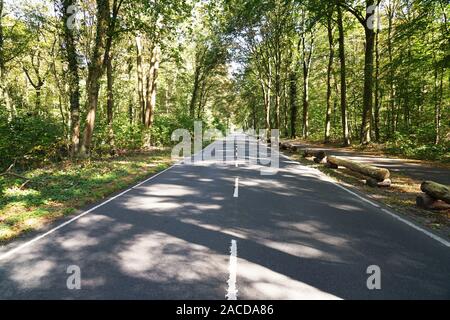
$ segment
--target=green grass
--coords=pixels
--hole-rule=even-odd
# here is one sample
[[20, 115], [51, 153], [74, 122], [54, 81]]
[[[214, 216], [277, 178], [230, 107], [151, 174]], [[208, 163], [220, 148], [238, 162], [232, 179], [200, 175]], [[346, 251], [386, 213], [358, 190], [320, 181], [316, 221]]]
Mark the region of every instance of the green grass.
[[79, 209], [86, 205], [100, 200], [117, 191], [125, 188], [150, 175], [167, 168], [171, 163], [170, 150], [158, 150], [145, 153], [134, 154], [110, 159], [78, 161], [74, 163], [70, 162], [65, 162], [38, 169], [20, 173], [31, 181], [22, 187], [24, 180], [10, 176], [0, 176], [0, 242], [5, 243], [28, 231], [34, 230], [58, 218], [73, 214]]

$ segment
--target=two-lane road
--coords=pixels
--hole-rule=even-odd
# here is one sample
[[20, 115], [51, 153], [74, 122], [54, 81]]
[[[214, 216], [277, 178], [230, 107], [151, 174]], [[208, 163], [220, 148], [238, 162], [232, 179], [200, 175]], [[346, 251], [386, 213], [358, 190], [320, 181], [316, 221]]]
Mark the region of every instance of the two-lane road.
[[[281, 157], [277, 175], [261, 175], [261, 166], [245, 163], [246, 156], [238, 147], [237, 162], [234, 158], [222, 165], [207, 161], [195, 164], [179, 164], [140, 185], [129, 190], [31, 243], [24, 240], [0, 249], [0, 299], [56, 298], [117, 299], [224, 299], [236, 286], [238, 299], [391, 299], [395, 298], [418, 299], [427, 298], [450, 299], [450, 247], [384, 212], [382, 207], [364, 200], [329, 181], [318, 172]], [[367, 267], [378, 265], [381, 271], [381, 290], [367, 289]], [[79, 266], [81, 273], [81, 290], [68, 290], [68, 266]], [[205, 149], [209, 153], [212, 148], [233, 154], [237, 151], [233, 144], [219, 141]], [[246, 136], [232, 135], [225, 139], [231, 143]]]

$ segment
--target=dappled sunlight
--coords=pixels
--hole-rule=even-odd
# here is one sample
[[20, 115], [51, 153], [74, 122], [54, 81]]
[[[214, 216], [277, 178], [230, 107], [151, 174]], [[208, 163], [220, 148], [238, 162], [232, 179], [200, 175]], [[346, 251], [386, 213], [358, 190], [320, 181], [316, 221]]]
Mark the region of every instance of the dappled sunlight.
[[91, 213], [93, 214], [88, 215], [77, 221], [77, 225], [81, 227], [87, 227], [92, 226], [99, 223], [104, 223], [102, 224], [110, 223], [114, 221], [112, 218], [105, 215], [97, 214]]
[[46, 279], [50, 274], [53, 269], [57, 267], [57, 265], [54, 261], [48, 260], [41, 260], [33, 263], [33, 269], [27, 264], [15, 264], [12, 268], [10, 278], [14, 280], [21, 289], [26, 289], [37, 288], [42, 286], [46, 286]]
[[291, 255], [303, 258], [319, 258], [332, 260], [336, 260], [338, 258], [334, 255], [332, 255], [325, 252], [309, 246], [298, 244], [283, 243], [269, 240], [261, 240], [260, 243], [268, 247], [287, 253]]
[[243, 239], [247, 239], [248, 237], [248, 232], [244, 232], [244, 230], [238, 230], [235, 228], [232, 229], [224, 227], [220, 227], [216, 225], [209, 224], [201, 221], [202, 220], [197, 220], [185, 218], [181, 218], [180, 221], [184, 222], [184, 223], [196, 225], [200, 227], [208, 230], [220, 232], [231, 236]]
[[57, 241], [61, 246], [62, 248], [67, 249], [73, 249], [80, 250], [86, 247], [98, 245], [100, 241], [99, 237], [94, 236], [90, 236], [85, 232], [78, 230], [69, 232], [62, 236], [58, 237]]
[[171, 198], [160, 197], [144, 196], [139, 197], [135, 197], [132, 199], [124, 201], [124, 205], [128, 208], [133, 210], [137, 210], [146, 211], [150, 213], [150, 210], [166, 211], [181, 208], [182, 204], [177, 203], [171, 200]]
[[353, 205], [345, 204], [333, 203], [329, 203], [328, 206], [335, 208], [340, 210], [341, 213], [350, 214], [348, 213], [355, 212], [365, 212], [365, 210], [363, 208], [357, 207]]
[[152, 184], [151, 186], [141, 187], [143, 189], [142, 194], [144, 196], [167, 197], [166, 196], [178, 197], [182, 196], [193, 195], [197, 192], [191, 187], [180, 185], [164, 183], [165, 184], [160, 184]]
[[344, 249], [350, 249], [351, 244], [348, 239], [332, 234], [330, 226], [325, 225], [317, 221], [308, 220], [304, 222], [285, 222], [281, 221], [276, 224], [283, 229], [289, 230], [294, 232], [298, 235], [299, 233], [307, 238], [312, 237], [321, 243], [329, 245], [337, 249], [342, 253]]
[[118, 250], [116, 262], [121, 270], [129, 276], [161, 282], [169, 280], [186, 281], [192, 281], [215, 277], [224, 279], [226, 275], [227, 259], [226, 255], [220, 255], [204, 246], [191, 243], [160, 232], [155, 232], [150, 234], [142, 235], [137, 236], [125, 242]]
[[250, 262], [243, 259], [238, 259], [238, 272], [239, 276], [238, 295], [247, 298], [258, 299], [291, 300], [296, 299], [300, 300], [304, 299], [313, 300], [319, 299], [326, 300], [335, 300], [340, 298], [332, 294], [323, 291], [315, 287], [289, 277], [259, 265]]

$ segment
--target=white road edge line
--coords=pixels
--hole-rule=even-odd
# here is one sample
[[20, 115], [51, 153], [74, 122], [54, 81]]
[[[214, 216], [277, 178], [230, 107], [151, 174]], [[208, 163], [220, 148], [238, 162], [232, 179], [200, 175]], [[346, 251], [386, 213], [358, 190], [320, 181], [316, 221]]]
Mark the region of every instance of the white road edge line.
[[230, 252], [229, 269], [229, 279], [227, 282], [228, 284], [228, 288], [226, 296], [227, 300], [237, 300], [237, 293], [238, 291], [236, 287], [237, 264], [237, 243], [235, 239], [231, 240]]
[[[431, 238], [445, 246], [450, 248], [450, 242], [432, 233], [410, 221], [399, 216], [399, 215], [392, 212], [386, 209], [382, 208], [377, 204], [348, 189], [326, 175], [318, 169], [313, 169], [318, 172], [316, 173], [324, 178], [329, 182], [342, 189], [363, 201], [370, 204], [375, 207], [380, 209], [384, 213], [389, 215], [399, 221], [426, 235]], [[292, 161], [291, 158], [279, 152], [277, 153], [284, 158]], [[304, 167], [306, 166], [299, 164]]]
[[233, 197], [236, 198], [239, 196], [238, 190], [239, 188], [239, 178], [237, 178], [239, 177], [235, 178], [235, 182], [234, 191]]

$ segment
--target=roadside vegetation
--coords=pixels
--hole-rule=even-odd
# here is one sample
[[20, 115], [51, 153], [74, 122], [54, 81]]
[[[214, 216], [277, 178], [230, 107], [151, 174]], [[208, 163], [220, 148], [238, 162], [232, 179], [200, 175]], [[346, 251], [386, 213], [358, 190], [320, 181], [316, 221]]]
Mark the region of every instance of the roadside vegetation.
[[96, 202], [149, 176], [168, 167], [171, 163], [170, 150], [162, 149], [109, 158], [84, 160], [74, 162], [66, 161], [27, 171], [21, 172], [20, 177], [12, 175], [6, 175], [0, 176], [0, 242], [6, 242], [26, 232], [37, 229], [58, 218], [73, 214], [79, 209]]

